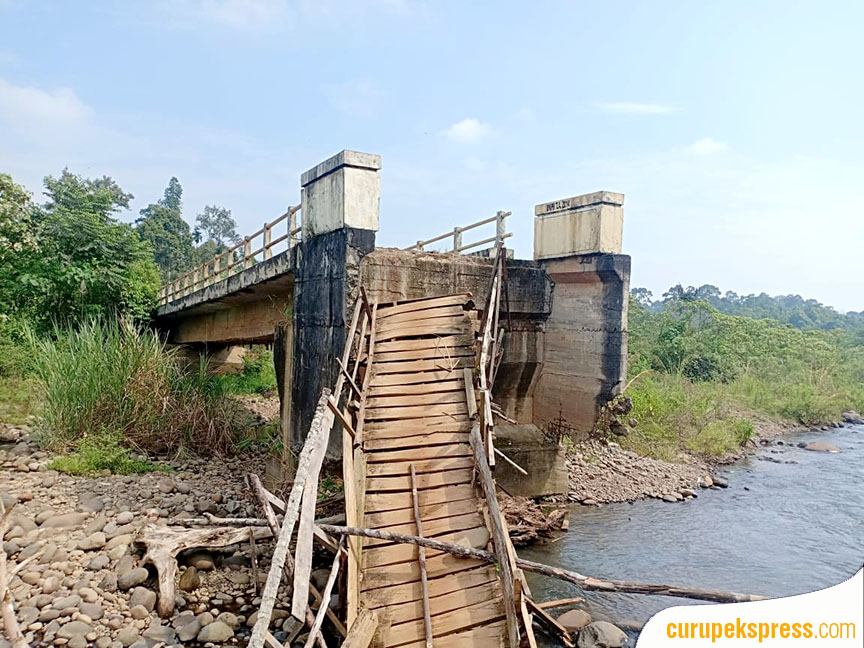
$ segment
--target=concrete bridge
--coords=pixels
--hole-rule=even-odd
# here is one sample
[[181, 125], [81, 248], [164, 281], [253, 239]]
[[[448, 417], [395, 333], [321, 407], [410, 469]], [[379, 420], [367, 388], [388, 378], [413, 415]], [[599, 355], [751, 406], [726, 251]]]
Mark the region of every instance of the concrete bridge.
[[[298, 448], [311, 421], [321, 389], [337, 378], [352, 306], [363, 288], [370, 303], [386, 304], [470, 292], [481, 315], [494, 263], [488, 250], [508, 238], [505, 212], [401, 250], [376, 247], [381, 161], [379, 156], [345, 150], [301, 175], [301, 203], [244, 240], [239, 245], [163, 287], [155, 319], [170, 341], [217, 358], [225, 356], [233, 346], [257, 343], [273, 344], [279, 379], [284, 439]], [[601, 405], [622, 388], [626, 373], [627, 327], [630, 257], [622, 254], [623, 194], [599, 192], [538, 204], [534, 216], [534, 259], [507, 259], [502, 319], [507, 330], [493, 396], [520, 441], [512, 451], [518, 463], [549, 462], [550, 469], [533, 471], [531, 479], [512, 474], [513, 481], [532, 493], [559, 492], [567, 474], [560, 461], [548, 462], [543, 453], [556, 453], [541, 442], [545, 433], [584, 435], [592, 429]], [[327, 450], [332, 458], [342, 456], [337, 434]], [[507, 467], [501, 463], [497, 481], [508, 484]], [[427, 249], [434, 244], [448, 247], [443, 253]], [[507, 435], [506, 426], [498, 426], [498, 434]]]

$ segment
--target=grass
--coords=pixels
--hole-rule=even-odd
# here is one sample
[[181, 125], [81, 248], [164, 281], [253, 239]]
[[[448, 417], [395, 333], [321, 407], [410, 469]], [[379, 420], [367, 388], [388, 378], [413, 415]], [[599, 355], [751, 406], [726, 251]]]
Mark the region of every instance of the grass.
[[222, 375], [213, 378], [220, 383], [220, 387], [225, 393], [234, 394], [265, 394], [276, 389], [277, 383], [272, 351], [260, 348], [254, 348], [243, 356], [243, 368], [239, 373]]
[[48, 464], [47, 468], [74, 475], [95, 476], [107, 471], [116, 474], [137, 474], [149, 472], [170, 472], [171, 468], [149, 462], [138, 457], [126, 444], [122, 434], [102, 431], [94, 435], [88, 435], [78, 442], [76, 450], [68, 454], [54, 459]]
[[37, 381], [31, 378], [16, 376], [6, 376], [0, 375], [0, 421], [14, 425], [22, 425], [30, 422], [30, 416], [34, 414], [39, 386]]
[[74, 329], [57, 329], [51, 337], [31, 338], [37, 374], [43, 386], [42, 406], [37, 414], [36, 430], [39, 441], [47, 448], [59, 451], [77, 451], [96, 431], [107, 430], [120, 435], [126, 446], [160, 453], [193, 450], [203, 454], [231, 451], [241, 422], [239, 408], [227, 398], [220, 384], [201, 372], [185, 372], [175, 353], [165, 345], [155, 332], [119, 321], [92, 320]]

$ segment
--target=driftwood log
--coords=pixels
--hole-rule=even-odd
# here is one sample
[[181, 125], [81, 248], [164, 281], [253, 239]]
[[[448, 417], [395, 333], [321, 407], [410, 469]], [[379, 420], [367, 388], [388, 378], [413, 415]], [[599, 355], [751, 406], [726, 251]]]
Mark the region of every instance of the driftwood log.
[[178, 569], [176, 557], [182, 551], [195, 548], [215, 548], [224, 547], [249, 541], [250, 537], [257, 539], [265, 539], [273, 536], [267, 527], [222, 527], [187, 529], [148, 525], [141, 533], [136, 541], [146, 546], [146, 552], [142, 560], [142, 565], [149, 563], [154, 565], [158, 574], [159, 597], [157, 604], [157, 613], [164, 618], [169, 616], [174, 612], [175, 598], [175, 580]]
[[[573, 583], [583, 590], [592, 591], [638, 593], [636, 594], [652, 594], [725, 603], [758, 601], [770, 598], [765, 596], [732, 592], [728, 591], [631, 581], [601, 579], [527, 560], [516, 558], [516, 566], [522, 569]], [[453, 555], [496, 563], [496, 555], [487, 551], [415, 536], [373, 529], [327, 525], [321, 525], [322, 530], [333, 535], [353, 535], [416, 545], [449, 553]]]

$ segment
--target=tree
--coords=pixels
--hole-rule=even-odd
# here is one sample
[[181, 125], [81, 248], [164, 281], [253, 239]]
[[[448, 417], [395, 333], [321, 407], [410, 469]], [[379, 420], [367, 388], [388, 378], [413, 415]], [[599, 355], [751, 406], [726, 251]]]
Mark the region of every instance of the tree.
[[22, 187], [14, 183], [8, 174], [0, 174], [0, 268], [6, 259], [22, 251], [35, 248], [36, 242], [32, 229], [31, 214], [31, 199], [29, 193]]
[[140, 211], [141, 216], [135, 221], [137, 233], [141, 240], [149, 242], [153, 250], [154, 259], [164, 279], [175, 277], [192, 267], [194, 256], [194, 240], [188, 224], [182, 217], [182, 188], [176, 177], [172, 177], [161, 199], [156, 203], [152, 203]]
[[643, 287], [632, 288], [630, 295], [633, 300], [646, 308], [651, 308], [652, 303], [653, 292]]
[[209, 239], [215, 241], [219, 247], [225, 247], [239, 241], [239, 237], [236, 232], [236, 224], [232, 216], [231, 210], [214, 205], [206, 205], [202, 213], [197, 216], [196, 221], [201, 229], [206, 233]]
[[[39, 323], [120, 312], [138, 318], [148, 317], [159, 288], [158, 274], [149, 247], [141, 241], [129, 225], [116, 220], [112, 214], [128, 206], [131, 195], [126, 193], [110, 178], [86, 179], [64, 170], [58, 179], [49, 175], [44, 181], [47, 200], [43, 206], [30, 207], [30, 218], [19, 221], [26, 223], [27, 236], [34, 244], [14, 249], [0, 261], [0, 307], [7, 312], [25, 315]], [[23, 206], [19, 194], [17, 205], [20, 213]], [[18, 194], [10, 190], [7, 195]]]

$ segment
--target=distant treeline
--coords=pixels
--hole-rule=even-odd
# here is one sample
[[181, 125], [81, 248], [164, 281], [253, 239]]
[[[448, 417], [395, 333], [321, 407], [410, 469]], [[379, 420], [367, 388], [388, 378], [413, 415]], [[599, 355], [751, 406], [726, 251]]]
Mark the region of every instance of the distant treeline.
[[740, 295], [732, 291], [723, 292], [715, 286], [708, 284], [697, 287], [691, 286], [684, 288], [681, 284], [677, 284], [664, 293], [661, 300], [652, 301], [653, 293], [645, 288], [636, 288], [631, 291], [632, 298], [653, 312], [658, 312], [673, 303], [702, 301], [706, 302], [723, 314], [747, 317], [758, 319], [772, 319], [802, 330], [813, 329], [829, 330], [842, 329], [857, 332], [860, 343], [864, 344], [864, 311], [842, 313], [813, 299], [805, 299], [798, 295], [787, 295], [771, 296], [765, 293], [745, 295]]

